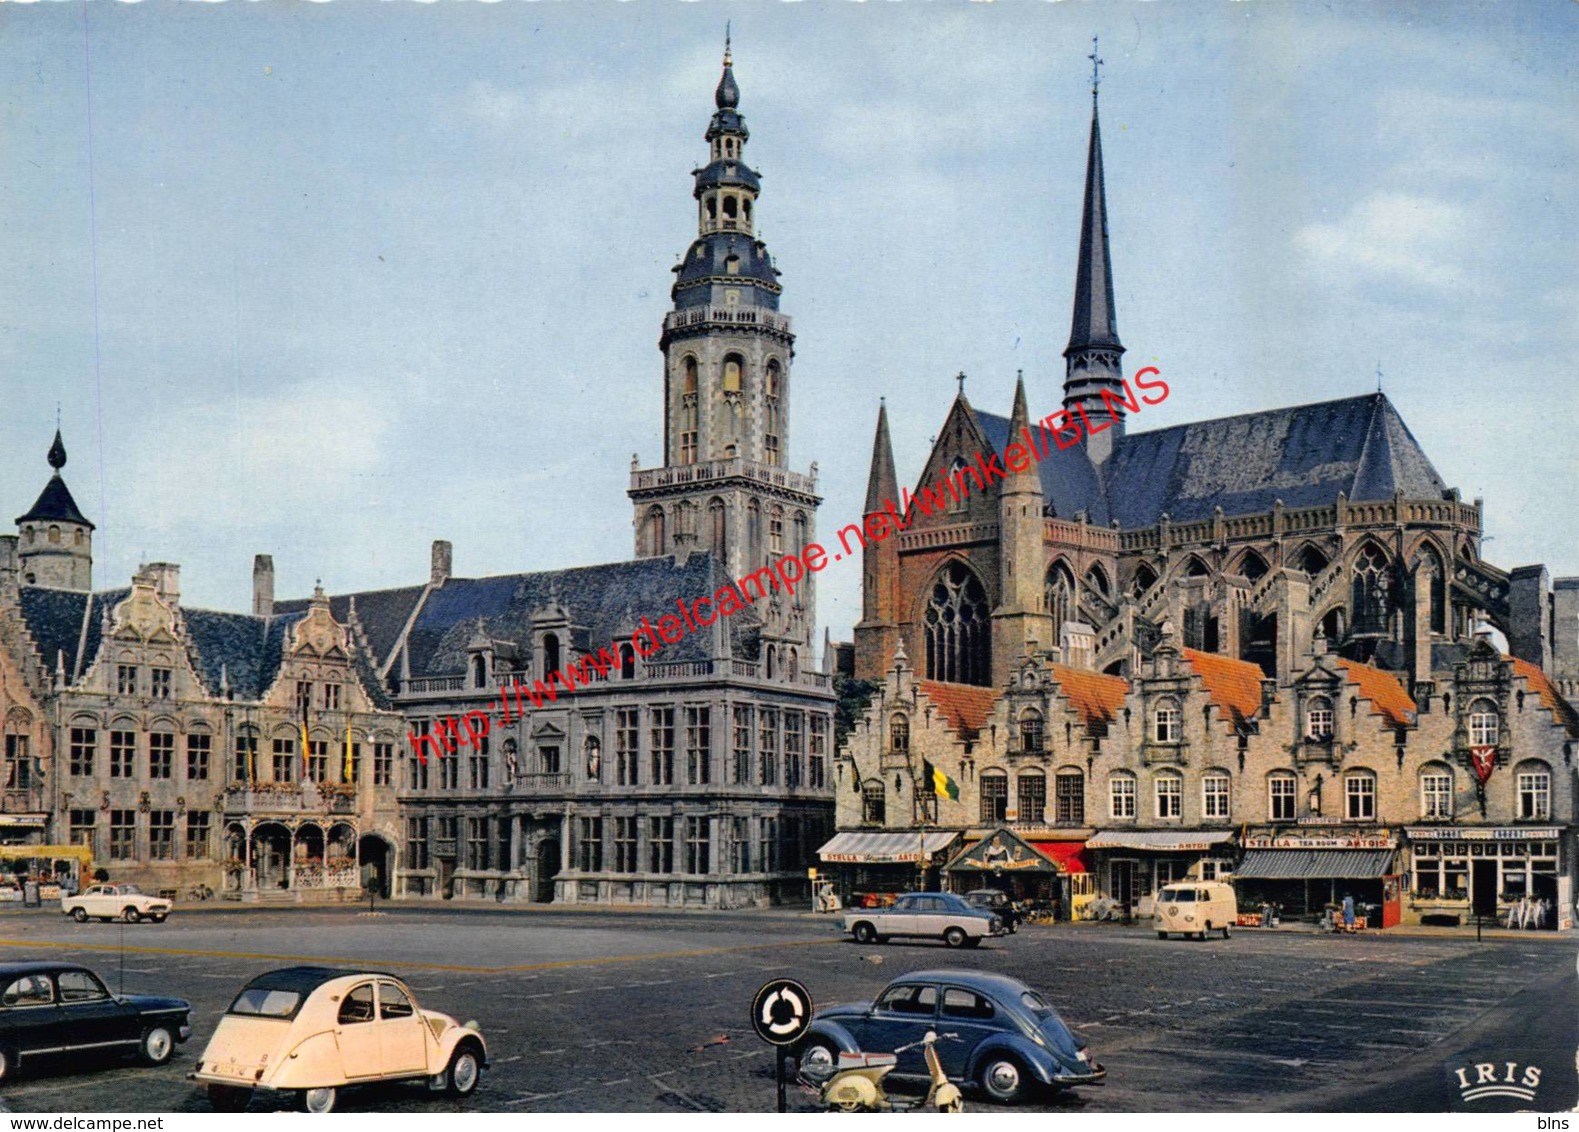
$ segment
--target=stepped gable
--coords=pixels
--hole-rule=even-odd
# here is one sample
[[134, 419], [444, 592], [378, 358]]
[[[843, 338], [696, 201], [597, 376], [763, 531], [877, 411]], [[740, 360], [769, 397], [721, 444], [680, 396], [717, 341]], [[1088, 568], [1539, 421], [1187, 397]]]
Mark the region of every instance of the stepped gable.
[[[452, 578], [429, 595], [408, 636], [411, 674], [418, 677], [463, 674], [468, 660], [467, 647], [480, 622], [485, 636], [528, 647], [533, 634], [532, 613], [556, 604], [564, 609], [574, 629], [572, 646], [595, 651], [617, 639], [627, 639], [644, 616], [655, 624], [662, 615], [677, 614], [675, 600], [709, 596], [730, 582], [707, 553], [697, 553], [678, 563], [669, 556], [536, 573], [504, 575], [475, 579]], [[656, 662], [708, 659], [712, 652], [711, 630], [698, 629], [674, 644], [666, 644], [652, 659]], [[756, 657], [758, 618], [753, 608], [747, 608], [727, 619], [737, 656], [750, 660]], [[362, 595], [357, 595], [358, 617], [362, 615]]]
[[986, 724], [993, 708], [1002, 693], [989, 687], [923, 680], [918, 682], [921, 691], [937, 709], [948, 725], [962, 739], [974, 739]]
[[21, 617], [39, 653], [38, 660], [50, 672], [54, 672], [57, 655], [64, 653], [67, 674], [76, 671], [78, 646], [80, 642], [84, 609], [93, 598], [91, 594], [79, 592], [33, 587], [22, 587], [18, 594]]
[[1049, 669], [1064, 695], [1079, 714], [1088, 731], [1095, 725], [1102, 727], [1112, 723], [1123, 709], [1130, 687], [1128, 682], [1120, 677], [1058, 664], [1049, 664]]
[[1446, 486], [1384, 394], [1376, 394], [1204, 421], [1124, 436], [1105, 468], [1104, 480], [1109, 507], [1123, 530], [1154, 526], [1165, 513], [1176, 523], [1211, 519], [1215, 507], [1230, 515], [1266, 512], [1280, 499], [1289, 509], [1334, 504], [1340, 491], [1351, 500], [1390, 500], [1397, 490], [1411, 498], [1441, 498]]
[[1262, 705], [1261, 681], [1264, 677], [1262, 669], [1256, 664], [1217, 654], [1186, 648], [1181, 653], [1200, 678], [1212, 703], [1218, 707], [1218, 719], [1237, 725], [1245, 724], [1258, 713]]
[[[369, 657], [370, 667], [375, 670], [388, 662], [396, 650], [401, 633], [426, 587], [418, 585], [391, 589], [355, 593], [356, 618], [373, 656]], [[342, 625], [350, 623], [351, 594], [341, 594], [330, 597], [330, 613]], [[276, 614], [307, 612], [310, 598], [276, 601], [274, 608]]]
[[1531, 662], [1505, 655], [1503, 659], [1511, 662], [1516, 675], [1525, 679], [1533, 690], [1539, 694], [1543, 707], [1553, 712], [1556, 721], [1563, 725], [1571, 736], [1579, 737], [1579, 712], [1560, 695], [1545, 672]]
[[1345, 670], [1351, 683], [1357, 685], [1360, 697], [1370, 701], [1373, 713], [1387, 719], [1392, 726], [1412, 726], [1416, 721], [1417, 705], [1392, 673], [1357, 661], [1340, 658], [1335, 662]]

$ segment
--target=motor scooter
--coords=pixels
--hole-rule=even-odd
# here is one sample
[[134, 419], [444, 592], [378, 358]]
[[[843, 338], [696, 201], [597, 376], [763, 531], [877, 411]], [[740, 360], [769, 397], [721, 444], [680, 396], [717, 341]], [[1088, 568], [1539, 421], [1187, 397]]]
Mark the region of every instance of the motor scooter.
[[[960, 1088], [947, 1078], [934, 1047], [939, 1040], [958, 1039], [957, 1033], [938, 1034], [930, 1029], [920, 1040], [900, 1047], [892, 1053], [841, 1053], [835, 1066], [801, 1066], [801, 1078], [820, 1091], [820, 1099], [827, 1107], [843, 1112], [900, 1112], [933, 1108], [942, 1113], [961, 1113], [964, 1108]], [[917, 1101], [890, 1100], [883, 1089], [882, 1080], [897, 1064], [897, 1055], [918, 1046], [923, 1046], [929, 1077], [929, 1086], [925, 1095]]]

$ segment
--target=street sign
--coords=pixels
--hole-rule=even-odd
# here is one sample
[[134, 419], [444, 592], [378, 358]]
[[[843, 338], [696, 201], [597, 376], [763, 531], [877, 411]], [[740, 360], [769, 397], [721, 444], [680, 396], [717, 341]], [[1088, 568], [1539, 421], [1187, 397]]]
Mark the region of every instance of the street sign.
[[779, 1046], [787, 1046], [796, 1042], [810, 1025], [813, 1006], [810, 994], [804, 986], [793, 980], [777, 979], [764, 984], [755, 995], [751, 1010], [752, 1024], [758, 1036], [768, 1043]]

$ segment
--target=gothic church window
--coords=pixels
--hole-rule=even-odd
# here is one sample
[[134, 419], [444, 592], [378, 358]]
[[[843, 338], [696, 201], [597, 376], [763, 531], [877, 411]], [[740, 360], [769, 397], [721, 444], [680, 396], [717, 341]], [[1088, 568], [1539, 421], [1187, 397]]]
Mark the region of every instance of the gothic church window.
[[1110, 587], [1107, 575], [1103, 568], [1100, 564], [1095, 564], [1086, 572], [1085, 580], [1088, 587], [1093, 591], [1105, 598], [1110, 595]]
[[946, 567], [934, 584], [924, 617], [926, 678], [948, 682], [985, 685], [990, 681], [990, 634], [989, 611], [984, 587], [976, 575], [960, 562], [953, 562]]
[[783, 556], [784, 514], [782, 508], [777, 506], [770, 511], [769, 528], [769, 548], [771, 555], [776, 558]]
[[765, 462], [776, 467], [781, 461], [780, 435], [782, 430], [781, 403], [781, 368], [776, 358], [767, 363], [765, 383], [764, 438]]
[[1152, 588], [1158, 580], [1158, 575], [1148, 564], [1142, 563], [1137, 570], [1130, 588], [1131, 596], [1140, 597]]
[[1253, 583], [1257, 582], [1268, 573], [1269, 569], [1268, 565], [1264, 558], [1253, 550], [1245, 552], [1239, 563], [1238, 573], [1247, 580]]
[[664, 554], [667, 545], [666, 528], [666, 517], [662, 507], [654, 506], [648, 510], [645, 522], [644, 552], [646, 556], [655, 557]]
[[754, 569], [761, 564], [762, 550], [761, 507], [757, 499], [751, 499], [747, 506], [747, 566]]
[[1353, 628], [1357, 634], [1378, 634], [1386, 632], [1388, 620], [1392, 609], [1392, 574], [1388, 558], [1376, 544], [1367, 543], [1355, 559], [1352, 588]]
[[725, 505], [720, 499], [715, 498], [710, 501], [708, 509], [709, 517], [710, 547], [714, 555], [722, 558], [727, 552], [727, 523]]
[[1329, 558], [1315, 544], [1307, 544], [1295, 558], [1294, 566], [1312, 577], [1318, 576], [1329, 564]]
[[1426, 588], [1429, 611], [1429, 628], [1431, 632], [1441, 634], [1446, 632], [1446, 594], [1445, 571], [1440, 556], [1428, 546], [1421, 555], [1423, 567], [1417, 575], [1420, 583]]
[[1053, 643], [1061, 642], [1061, 630], [1065, 623], [1074, 619], [1075, 585], [1073, 577], [1066, 564], [1056, 561], [1048, 571], [1044, 584], [1044, 605], [1051, 619]]
[[698, 445], [698, 369], [695, 357], [686, 356], [683, 363], [683, 381], [680, 411], [680, 429], [679, 464], [691, 464], [696, 462]]

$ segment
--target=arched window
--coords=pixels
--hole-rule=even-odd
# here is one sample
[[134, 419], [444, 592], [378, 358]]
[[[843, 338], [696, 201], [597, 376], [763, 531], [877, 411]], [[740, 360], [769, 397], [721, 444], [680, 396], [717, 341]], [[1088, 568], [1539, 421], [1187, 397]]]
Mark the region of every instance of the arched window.
[[698, 362], [694, 356], [688, 355], [682, 361], [682, 394], [687, 395], [694, 395], [698, 394], [699, 379]]
[[698, 447], [698, 409], [697, 396], [692, 393], [682, 396], [680, 410], [678, 463], [683, 464], [696, 463]]
[[1137, 569], [1130, 587], [1131, 595], [1138, 598], [1143, 595], [1155, 585], [1158, 579], [1156, 571], [1148, 564], [1142, 563]]
[[791, 682], [796, 682], [799, 678], [799, 665], [798, 650], [792, 646], [788, 651], [787, 672], [787, 679]]
[[742, 357], [737, 354], [728, 354], [723, 360], [723, 377], [722, 388], [725, 393], [740, 393], [742, 389], [744, 362]]
[[1075, 595], [1075, 583], [1068, 566], [1062, 561], [1057, 561], [1049, 568], [1044, 581], [1044, 606], [1050, 617], [1052, 628], [1052, 643], [1056, 644], [1062, 640], [1061, 633], [1064, 624], [1074, 619]]
[[1024, 770], [1017, 776], [1017, 812], [1019, 821], [1040, 824], [1045, 823], [1046, 800], [1046, 776], [1044, 771], [1039, 768], [1031, 767]]
[[626, 643], [620, 647], [619, 653], [620, 661], [620, 673], [621, 679], [634, 679], [636, 674], [636, 655], [632, 644]]
[[776, 647], [771, 645], [766, 648], [765, 670], [767, 679], [772, 680], [776, 674], [776, 667], [777, 651]]
[[1061, 825], [1079, 825], [1085, 822], [1084, 803], [1084, 775], [1080, 770], [1071, 768], [1059, 769], [1055, 777], [1054, 822]]
[[[20, 709], [14, 709], [7, 717], [5, 726], [4, 747], [4, 769], [6, 789], [27, 790], [43, 785], [40, 774], [36, 774], [30, 751], [30, 734], [32, 723], [30, 714]], [[80, 734], [75, 728], [73, 735]]]
[[1355, 559], [1352, 587], [1353, 630], [1359, 634], [1380, 634], [1386, 632], [1392, 608], [1392, 574], [1387, 555], [1373, 543], [1366, 543]]
[[1331, 700], [1324, 696], [1316, 696], [1311, 698], [1307, 705], [1306, 716], [1305, 739], [1317, 742], [1327, 742], [1332, 738], [1334, 726], [1334, 714]]
[[1021, 748], [1025, 753], [1040, 753], [1044, 750], [1045, 738], [1044, 720], [1040, 711], [1034, 708], [1027, 708], [1022, 713], [1019, 719]]
[[793, 542], [791, 548], [792, 552], [799, 554], [803, 553], [808, 544], [808, 519], [804, 512], [796, 511], [793, 518]]
[[1225, 820], [1230, 817], [1231, 803], [1231, 779], [1225, 772], [1209, 772], [1202, 777], [1202, 817], [1206, 820], [1214, 819]]
[[553, 633], [547, 633], [543, 638], [543, 668], [542, 675], [544, 679], [561, 668], [561, 657], [560, 642], [558, 636]]
[[770, 509], [769, 518], [769, 552], [775, 558], [782, 557], [784, 553], [784, 513], [782, 507], [776, 505]]
[[723, 558], [727, 551], [727, 522], [725, 506], [721, 499], [715, 498], [709, 502], [708, 509], [709, 535], [709, 546], [715, 556]]
[[765, 393], [770, 398], [778, 398], [781, 394], [781, 379], [782, 373], [779, 361], [775, 358], [768, 361], [765, 372]]
[[1253, 583], [1258, 581], [1269, 572], [1269, 567], [1266, 561], [1260, 554], [1253, 550], [1247, 550], [1239, 561], [1237, 571], [1241, 576]]
[[59, 526], [53, 524], [48, 527], [48, 542], [51, 544], [59, 544], [61, 540], [61, 530]]
[[1376, 817], [1376, 779], [1373, 773], [1361, 770], [1348, 773], [1344, 778], [1344, 817], [1350, 821], [1374, 821]]
[[765, 375], [764, 426], [764, 458], [767, 465], [776, 466], [781, 462], [782, 411], [781, 406], [781, 369], [776, 358], [767, 363]]
[[1209, 577], [1211, 573], [1210, 569], [1202, 559], [1192, 554], [1187, 560], [1183, 573], [1184, 578], [1204, 578]]
[[1000, 824], [1006, 821], [1008, 793], [1008, 775], [1000, 770], [988, 770], [981, 773], [978, 779], [980, 795], [980, 821], [984, 824]]
[[1549, 820], [1551, 815], [1551, 773], [1546, 764], [1532, 760], [1519, 764], [1515, 772], [1516, 804], [1516, 816], [1521, 820]]
[[644, 525], [644, 555], [654, 557], [664, 554], [667, 546], [666, 527], [666, 517], [662, 507], [652, 506], [647, 513]]
[[1495, 704], [1489, 699], [1477, 699], [1472, 704], [1469, 711], [1467, 722], [1470, 747], [1494, 747], [1499, 744], [1500, 716]]
[[908, 716], [903, 713], [894, 713], [890, 719], [889, 739], [891, 752], [908, 752], [910, 748], [910, 726]]
[[1110, 817], [1116, 819], [1134, 819], [1137, 815], [1136, 796], [1137, 792], [1136, 788], [1137, 784], [1134, 775], [1128, 772], [1117, 772], [1109, 780]]
[[487, 687], [487, 668], [485, 656], [479, 653], [473, 656], [472, 662], [473, 672], [473, 687], [478, 689]]
[[1158, 701], [1153, 711], [1153, 740], [1158, 743], [1172, 744], [1180, 741], [1182, 716], [1178, 701], [1170, 697], [1164, 697]]
[[990, 632], [989, 609], [984, 588], [975, 574], [957, 560], [946, 566], [935, 581], [924, 616], [927, 679], [984, 686], [990, 682]]
[[747, 505], [747, 542], [746, 551], [748, 568], [754, 569], [762, 564], [761, 504], [755, 499], [750, 499]]
[[1422, 768], [1420, 774], [1420, 787], [1421, 817], [1428, 820], [1439, 819], [1451, 819], [1453, 815], [1453, 776], [1451, 768], [1441, 763], [1431, 763]]
[[1110, 597], [1110, 583], [1106, 572], [1100, 564], [1094, 564], [1087, 572], [1085, 578], [1086, 586], [1104, 598]]
[[1269, 820], [1275, 822], [1291, 822], [1296, 820], [1297, 808], [1297, 778], [1293, 773], [1285, 771], [1275, 771], [1268, 776], [1268, 812]]
[[1157, 774], [1154, 781], [1155, 816], [1159, 819], [1174, 819], [1182, 817], [1182, 776], [1172, 771], [1162, 771]]
[[1329, 558], [1320, 548], [1313, 544], [1307, 544], [1295, 557], [1294, 566], [1312, 577], [1317, 576], [1329, 566]]
[[1414, 576], [1416, 586], [1424, 589], [1429, 613], [1429, 628], [1432, 633], [1446, 633], [1446, 574], [1441, 557], [1431, 546], [1427, 545], [1422, 548], [1417, 560], [1417, 568]]
[[886, 789], [881, 779], [870, 779], [862, 787], [862, 820], [864, 824], [875, 825], [883, 825], [886, 821]]

